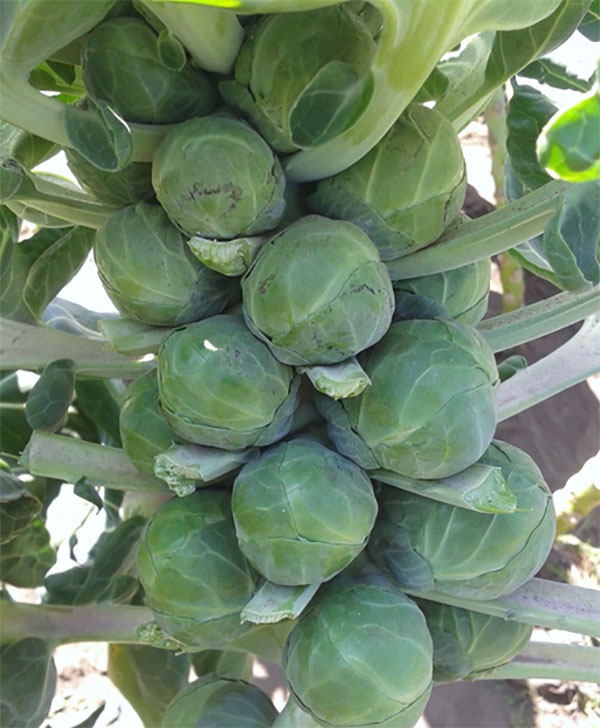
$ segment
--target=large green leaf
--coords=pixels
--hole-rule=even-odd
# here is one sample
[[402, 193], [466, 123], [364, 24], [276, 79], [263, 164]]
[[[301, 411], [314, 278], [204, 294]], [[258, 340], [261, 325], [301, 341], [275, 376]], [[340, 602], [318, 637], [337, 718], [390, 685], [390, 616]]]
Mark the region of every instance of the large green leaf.
[[29, 426], [33, 429], [55, 432], [65, 424], [73, 396], [75, 376], [73, 362], [69, 359], [59, 359], [47, 365], [28, 396], [25, 410]]
[[3, 546], [0, 552], [0, 576], [2, 580], [17, 587], [26, 588], [34, 588], [42, 585], [47, 571], [54, 565], [56, 558], [56, 552], [50, 544], [50, 536], [42, 520], [36, 519], [19, 535]]

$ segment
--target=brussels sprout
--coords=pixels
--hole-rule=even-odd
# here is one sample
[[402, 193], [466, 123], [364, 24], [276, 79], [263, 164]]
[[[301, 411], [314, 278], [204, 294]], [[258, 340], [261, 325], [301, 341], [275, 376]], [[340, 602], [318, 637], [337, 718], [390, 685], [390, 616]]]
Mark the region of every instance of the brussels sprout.
[[349, 3], [337, 6], [299, 13], [287, 13], [264, 16], [251, 28], [237, 58], [234, 80], [220, 83], [219, 90], [227, 102], [243, 111], [273, 148], [280, 152], [290, 152], [300, 148], [318, 145], [342, 133], [356, 121], [369, 101], [372, 91], [370, 67], [374, 57], [376, 45], [368, 25]]
[[411, 311], [418, 312], [420, 304], [423, 298], [440, 305], [442, 314], [467, 325], [474, 326], [483, 318], [487, 309], [490, 285], [491, 259], [486, 258], [481, 261], [440, 273], [393, 282], [396, 299], [396, 308], [393, 320], [408, 318], [419, 318], [419, 315], [411, 315]]
[[416, 602], [425, 616], [433, 642], [433, 679], [439, 682], [447, 682], [457, 680], [471, 680], [480, 677], [509, 662], [529, 641], [533, 627], [523, 623], [490, 616], [477, 612], [417, 598]]
[[381, 263], [376, 249], [367, 236], [355, 225], [312, 215], [300, 219], [271, 240], [262, 248], [242, 282], [243, 305], [246, 322], [255, 335], [267, 342], [274, 354], [283, 362], [295, 365], [336, 363], [354, 355], [378, 341], [388, 329], [393, 311], [393, 289], [385, 266]]
[[190, 684], [173, 699], [166, 711], [161, 724], [165, 728], [240, 728], [269, 728], [279, 713], [267, 696], [257, 687], [241, 680], [233, 680], [221, 677], [215, 674], [208, 674]]
[[317, 406], [328, 422], [329, 435], [338, 450], [368, 470], [382, 467], [412, 478], [435, 479], [457, 473], [477, 461], [491, 442], [495, 428], [494, 387], [498, 377], [494, 357], [482, 336], [475, 331], [452, 320], [433, 319], [395, 322], [378, 345], [365, 355], [362, 365], [372, 383], [360, 396], [335, 402], [325, 397], [318, 397]]
[[252, 445], [267, 445], [283, 437], [290, 429], [293, 413], [298, 403], [299, 378], [292, 369], [282, 364], [272, 355], [267, 346], [255, 338], [245, 326], [240, 316], [221, 315], [175, 330], [164, 339], [158, 354], [158, 375], [160, 404], [165, 417], [175, 432], [192, 442], [232, 450]]
[[312, 440], [301, 438], [279, 444], [264, 452], [260, 458], [245, 465], [235, 480], [232, 498], [232, 509], [238, 542], [242, 551], [255, 568], [271, 582], [287, 585], [311, 584], [329, 579], [348, 565], [364, 548], [376, 516], [377, 506], [370, 481], [360, 468], [337, 453]]
[[152, 182], [159, 201], [173, 222], [188, 234], [224, 239], [265, 232], [275, 228], [283, 215], [285, 207], [284, 195], [285, 179], [280, 163], [264, 140], [244, 122], [223, 116], [213, 116], [205, 118], [195, 118], [177, 126], [167, 134], [156, 151], [152, 166]]
[[154, 478], [154, 458], [181, 440], [169, 426], [163, 417], [158, 404], [158, 386], [156, 372], [152, 370], [130, 384], [125, 394], [120, 411], [119, 428], [123, 448], [134, 465], [145, 475]]
[[155, 196], [151, 181], [151, 163], [133, 162], [117, 172], [108, 172], [100, 169], [89, 162], [80, 154], [73, 149], [65, 148], [65, 154], [69, 168], [83, 189], [97, 199], [115, 207], [124, 207]]
[[369, 543], [369, 553], [378, 565], [388, 569], [399, 582], [407, 588], [423, 591], [432, 590], [461, 597], [488, 600], [512, 592], [534, 575], [543, 564], [553, 543], [555, 528], [555, 516], [550, 493], [538, 468], [530, 457], [515, 447], [496, 440], [479, 461], [483, 464], [500, 467], [510, 492], [517, 497], [517, 511], [509, 514], [487, 514], [449, 505], [393, 488], [385, 488], [380, 501], [380, 513]]
[[236, 300], [239, 294], [239, 286], [235, 280], [218, 274], [202, 265], [189, 251], [181, 234], [169, 221], [168, 217], [159, 205], [142, 202], [116, 211], [97, 233], [94, 245], [94, 255], [100, 278], [110, 298], [122, 314], [145, 323], [161, 326], [174, 326], [219, 313]]
[[423, 615], [416, 604], [385, 578], [374, 576], [360, 581], [334, 580], [302, 615], [286, 641], [282, 663], [287, 682], [291, 693], [304, 710], [322, 726], [379, 726], [392, 728], [408, 728], [416, 723], [429, 697], [432, 677], [432, 642]]
[[465, 196], [466, 184], [465, 164], [460, 145], [451, 123], [441, 114], [433, 109], [418, 105], [412, 105], [372, 150], [353, 165], [338, 174], [319, 183], [315, 191], [308, 199], [310, 209], [321, 214], [354, 222], [365, 231], [378, 247], [382, 260], [391, 260], [406, 255], [430, 244], [438, 238], [459, 212]]
[[87, 37], [82, 50], [82, 79], [89, 94], [94, 100], [105, 102], [127, 121], [142, 123], [176, 123], [192, 117], [210, 113], [215, 106], [215, 92], [206, 75], [193, 67], [182, 57], [183, 65], [173, 63], [161, 53], [159, 38], [150, 26], [140, 18], [122, 17], [109, 20], [97, 26]]
[[238, 547], [230, 509], [230, 492], [220, 489], [203, 489], [188, 497], [171, 499], [162, 505], [146, 525], [137, 556], [139, 579], [145, 591], [145, 601], [152, 610], [157, 624], [171, 637], [186, 646], [219, 647], [245, 632], [249, 628], [240, 622], [240, 612], [252, 595], [257, 577]]

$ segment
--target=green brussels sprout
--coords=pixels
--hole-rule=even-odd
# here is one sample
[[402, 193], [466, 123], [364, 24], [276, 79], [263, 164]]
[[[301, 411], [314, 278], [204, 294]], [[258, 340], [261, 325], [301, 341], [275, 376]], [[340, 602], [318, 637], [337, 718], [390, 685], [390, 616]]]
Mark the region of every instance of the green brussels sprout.
[[83, 82], [90, 97], [97, 101], [105, 102], [111, 107], [126, 121], [141, 123], [176, 123], [192, 117], [210, 113], [214, 107], [216, 98], [212, 84], [203, 72], [194, 68], [182, 57], [183, 65], [176, 63], [161, 53], [159, 37], [147, 23], [139, 18], [121, 17], [101, 23], [88, 35], [83, 46], [81, 58]]
[[139, 579], [145, 591], [145, 601], [152, 610], [157, 623], [165, 633], [185, 646], [218, 647], [243, 634], [249, 626], [240, 623], [240, 612], [253, 594], [257, 576], [238, 548], [230, 507], [230, 492], [222, 489], [208, 488], [184, 498], [174, 498], [163, 504], [147, 522], [137, 554], [137, 562]]
[[434, 242], [458, 214], [466, 194], [466, 179], [465, 164], [460, 144], [451, 123], [441, 114], [433, 109], [418, 105], [411, 105], [375, 147], [356, 163], [334, 176], [321, 181], [307, 201], [311, 211], [353, 222], [362, 228], [378, 247], [382, 260], [387, 261], [409, 254]]
[[263, 453], [261, 457], [246, 464], [235, 480], [232, 497], [232, 509], [238, 542], [243, 553], [257, 570], [271, 582], [286, 585], [310, 584], [330, 579], [348, 565], [364, 548], [377, 514], [377, 505], [370, 480], [358, 466], [335, 452], [312, 440], [301, 438], [279, 444]]
[[448, 682], [458, 680], [470, 680], [478, 678], [509, 662], [529, 641], [533, 627], [524, 623], [502, 619], [477, 612], [426, 600], [416, 599], [417, 603], [424, 615], [433, 641], [433, 679], [438, 682]]
[[488, 303], [490, 285], [491, 259], [486, 258], [481, 261], [440, 273], [393, 282], [396, 300], [395, 320], [410, 318], [419, 318], [418, 312], [423, 299], [427, 299], [426, 303], [432, 301], [439, 306], [441, 315], [452, 318], [466, 325], [475, 326], [485, 315]]
[[336, 579], [325, 589], [302, 615], [286, 641], [283, 652], [282, 665], [291, 694], [304, 710], [323, 726], [377, 726], [393, 728], [409, 728], [416, 723], [428, 700], [432, 683], [432, 641], [423, 615], [415, 603], [390, 581], [379, 575], [357, 581]]
[[232, 450], [253, 445], [261, 446], [271, 444], [287, 434], [292, 424], [292, 416], [298, 404], [299, 377], [291, 369], [274, 358], [267, 346], [250, 334], [240, 316], [220, 315], [173, 331], [163, 341], [158, 354], [158, 374], [160, 405], [167, 421], [175, 432], [191, 442]]
[[154, 458], [181, 440], [164, 419], [158, 405], [158, 386], [156, 372], [151, 371], [131, 383], [127, 389], [121, 407], [119, 421], [119, 428], [123, 449], [136, 468], [149, 477], [154, 478]]
[[209, 674], [191, 683], [174, 698], [164, 714], [161, 726], [167, 728], [269, 728], [279, 713], [266, 695], [257, 687], [241, 680], [232, 680], [213, 674]]
[[388, 329], [393, 311], [393, 288], [387, 270], [380, 260], [376, 248], [366, 235], [355, 225], [311, 215], [302, 218], [277, 235], [262, 248], [242, 281], [242, 294], [245, 320], [252, 332], [267, 343], [277, 358], [286, 363], [296, 365], [337, 363], [375, 344]]
[[477, 461], [491, 442], [496, 424], [495, 407], [495, 387], [498, 377], [494, 356], [482, 336], [472, 329], [449, 319], [419, 320], [394, 322], [386, 335], [360, 362], [372, 383], [364, 392], [356, 397], [335, 402], [327, 397], [318, 396], [316, 401], [321, 414], [327, 419], [330, 438], [340, 452], [368, 470], [382, 467], [416, 479], [435, 479], [457, 473]]
[[370, 99], [372, 88], [370, 68], [376, 51], [376, 43], [368, 25], [349, 3], [298, 13], [286, 13], [263, 16], [250, 29], [236, 61], [235, 80], [220, 82], [219, 90], [227, 103], [241, 110], [275, 150], [284, 153], [321, 144], [340, 134], [352, 125], [361, 114]]
[[114, 212], [97, 233], [94, 244], [94, 255], [100, 278], [108, 295], [122, 314], [142, 322], [159, 326], [172, 326], [197, 320], [220, 312], [238, 299], [240, 287], [235, 280], [221, 275], [202, 265], [190, 252], [181, 234], [170, 222], [164, 211], [159, 205], [141, 202]]
[[283, 215], [285, 208], [284, 194], [285, 178], [280, 163], [264, 140], [244, 122], [224, 116], [213, 116], [204, 118], [195, 118], [177, 126], [166, 135], [155, 153], [152, 166], [152, 181], [157, 198], [173, 222], [186, 233], [213, 238], [226, 239], [266, 232], [276, 227]]
[[500, 467], [510, 492], [517, 498], [517, 511], [509, 514], [487, 514], [449, 505], [393, 488], [386, 488], [380, 500], [380, 512], [368, 546], [370, 556], [380, 566], [389, 570], [404, 587], [422, 591], [436, 590], [441, 593], [482, 600], [494, 599], [515, 590], [535, 574], [543, 564], [552, 546], [555, 530], [555, 517], [551, 495], [538, 468], [530, 457], [516, 447], [495, 440], [480, 460], [481, 464]]
[[69, 168], [83, 189], [97, 199], [109, 205], [117, 207], [123, 207], [154, 197], [154, 192], [151, 180], [151, 163], [133, 162], [117, 172], [110, 172], [102, 170], [87, 161], [81, 154], [70, 148], [65, 148], [65, 154]]

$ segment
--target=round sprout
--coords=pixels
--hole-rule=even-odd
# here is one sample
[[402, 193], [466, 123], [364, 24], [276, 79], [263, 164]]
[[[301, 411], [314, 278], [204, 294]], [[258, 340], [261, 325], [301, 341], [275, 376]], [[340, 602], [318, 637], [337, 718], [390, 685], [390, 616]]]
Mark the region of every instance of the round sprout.
[[133, 162], [118, 172], [108, 172], [100, 169], [89, 162], [81, 154], [70, 148], [64, 149], [69, 168], [83, 189], [97, 199], [109, 205], [121, 208], [154, 197], [154, 192], [151, 181], [151, 163]]
[[438, 238], [459, 212], [466, 192], [466, 172], [460, 144], [451, 123], [441, 114], [433, 109], [418, 105], [412, 105], [373, 149], [356, 163], [333, 177], [321, 181], [308, 200], [309, 207], [314, 211], [335, 218], [349, 220], [360, 226], [371, 238], [378, 247], [382, 260], [390, 260], [406, 255], [430, 244]]
[[376, 49], [376, 44], [366, 20], [347, 4], [305, 12], [268, 15], [261, 18], [251, 27], [236, 61], [235, 80], [219, 83], [219, 90], [229, 104], [242, 110], [274, 149], [282, 153], [321, 144], [340, 134], [354, 123], [367, 104], [372, 90], [370, 68]]
[[423, 615], [416, 604], [385, 578], [376, 576], [358, 581], [334, 580], [302, 615], [289, 636], [284, 648], [282, 664], [291, 695], [322, 726], [379, 726], [392, 728], [409, 728], [416, 723], [425, 706], [431, 689], [432, 671], [432, 643]]
[[145, 601], [152, 610], [157, 624], [171, 637], [186, 646], [219, 647], [245, 632], [248, 626], [240, 623], [240, 612], [254, 592], [256, 575], [238, 548], [230, 508], [230, 492], [219, 489], [203, 489], [188, 497], [171, 499], [160, 507], [146, 525], [137, 555], [139, 579], [145, 591]]
[[156, 372], [151, 371], [131, 383], [127, 390], [120, 410], [119, 427], [123, 447], [131, 462], [145, 475], [154, 478], [154, 458], [159, 454], [167, 450], [180, 439], [167, 423], [162, 415], [158, 405], [158, 388]]
[[364, 547], [376, 517], [377, 506], [370, 480], [359, 467], [337, 453], [312, 440], [296, 439], [271, 448], [258, 459], [246, 464], [235, 480], [232, 498], [232, 509], [237, 536], [241, 550], [257, 570], [271, 582], [288, 585], [311, 584], [329, 579], [348, 565]]
[[493, 354], [483, 338], [477, 332], [454, 321], [433, 319], [395, 322], [380, 343], [364, 356], [363, 367], [372, 382], [359, 396], [338, 402], [319, 396], [317, 403], [322, 414], [328, 421], [330, 437], [340, 452], [367, 469], [385, 468], [412, 478], [434, 479], [457, 473], [477, 461], [491, 442], [495, 427], [495, 386], [498, 376]]
[[223, 239], [265, 232], [277, 227], [285, 208], [284, 196], [285, 179], [279, 162], [265, 141], [245, 123], [228, 117], [213, 116], [192, 119], [176, 127], [166, 135], [156, 151], [152, 166], [152, 181], [158, 200], [174, 223], [188, 234]]
[[140, 18], [122, 17], [109, 20], [97, 26], [87, 37], [82, 50], [82, 78], [89, 95], [95, 100], [108, 103], [125, 121], [143, 123], [176, 123], [192, 117], [210, 113], [215, 104], [215, 92], [206, 75], [193, 67], [182, 57], [183, 65], [175, 64], [161, 53], [159, 38], [150, 26]]
[[221, 275], [202, 265], [190, 252], [181, 233], [171, 224], [166, 214], [159, 205], [141, 202], [114, 212], [98, 232], [94, 244], [94, 254], [100, 278], [110, 298], [122, 314], [145, 323], [161, 326], [174, 326], [219, 313], [239, 297], [239, 286], [235, 280]]
[[272, 355], [267, 346], [253, 336], [245, 326], [241, 317], [221, 315], [174, 331], [166, 337], [161, 346], [158, 357], [158, 371], [160, 402], [164, 414], [171, 427], [184, 438], [193, 442], [231, 450], [250, 446], [271, 444], [288, 433], [298, 401], [297, 394], [299, 382], [292, 369], [282, 364]]
[[242, 282], [244, 313], [248, 325], [255, 334], [268, 343], [272, 351], [280, 360], [292, 365], [325, 364], [339, 362], [354, 355], [378, 341], [389, 327], [394, 306], [392, 285], [387, 270], [380, 260], [375, 246], [359, 228], [352, 224], [311, 215], [300, 219], [275, 237], [263, 247]]
[[232, 680], [213, 674], [208, 674], [188, 685], [171, 701], [160, 724], [165, 728], [270, 728], [278, 714], [277, 710], [265, 694], [257, 687], [241, 680]]
[[487, 258], [481, 261], [440, 273], [415, 278], [396, 281], [393, 284], [396, 300], [395, 320], [411, 318], [419, 318], [419, 311], [423, 303], [427, 304], [433, 302], [439, 306], [439, 313], [454, 319], [466, 325], [474, 326], [483, 318], [487, 309], [490, 285], [491, 259]]
[[441, 593], [476, 599], [492, 599], [514, 591], [535, 574], [545, 561], [554, 540], [555, 518], [551, 496], [540, 472], [531, 458], [515, 447], [496, 440], [478, 462], [483, 464], [500, 467], [510, 492], [517, 497], [517, 512], [508, 514], [487, 514], [445, 504], [393, 488], [386, 488], [380, 500], [380, 513], [369, 543], [369, 554], [381, 566], [387, 568], [403, 586], [421, 591], [435, 590]]
[[529, 625], [439, 603], [417, 599], [417, 603], [424, 614], [433, 640], [433, 678], [438, 682], [447, 682], [457, 680], [470, 680], [480, 677], [509, 662], [528, 643], [533, 628]]

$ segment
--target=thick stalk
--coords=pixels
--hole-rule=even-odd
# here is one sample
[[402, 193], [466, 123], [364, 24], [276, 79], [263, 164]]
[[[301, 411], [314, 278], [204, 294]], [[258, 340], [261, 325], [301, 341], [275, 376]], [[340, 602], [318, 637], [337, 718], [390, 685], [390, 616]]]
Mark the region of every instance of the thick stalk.
[[532, 578], [524, 585], [512, 593], [499, 598], [485, 601], [458, 597], [436, 592], [425, 592], [407, 589], [403, 589], [407, 594], [505, 619], [550, 629], [557, 629], [600, 637], [600, 591], [584, 588], [537, 578]]
[[59, 479], [74, 484], [83, 477], [93, 484], [119, 490], [150, 492], [169, 492], [166, 484], [148, 479], [134, 467], [123, 450], [62, 436], [35, 430], [21, 457], [21, 462], [32, 474]]
[[107, 350], [103, 342], [89, 339], [45, 326], [32, 325], [9, 319], [0, 318], [0, 361], [2, 370], [22, 369], [27, 370], [40, 370], [54, 360], [68, 358], [73, 360], [76, 373], [89, 376], [115, 378], [136, 378], [148, 370], [150, 363], [133, 360], [113, 351]]
[[0, 635], [2, 643], [33, 636], [58, 644], [95, 641], [125, 643], [140, 643], [137, 633], [137, 628], [153, 620], [152, 612], [147, 607], [96, 604], [83, 606], [39, 605], [4, 602], [0, 603], [1, 625]]
[[596, 683], [600, 681], [600, 647], [585, 647], [577, 645], [557, 644], [541, 642], [529, 642], [521, 652], [509, 663], [499, 668], [492, 673], [476, 679], [492, 680], [503, 679], [549, 679], [553, 680], [591, 682]]
[[230, 72], [236, 59], [244, 34], [243, 28], [234, 14], [217, 8], [181, 2], [165, 2], [161, 0], [142, 0], [149, 10], [161, 20], [173, 35], [185, 46], [194, 62], [203, 69], [217, 73], [225, 74]]
[[586, 379], [600, 371], [600, 314], [587, 318], [579, 331], [563, 345], [532, 365], [525, 368], [500, 385], [497, 400], [497, 422], [503, 421]]
[[561, 181], [552, 181], [502, 208], [477, 219], [466, 223], [447, 235], [443, 235], [437, 242], [412, 254], [386, 263], [392, 281], [432, 274], [456, 268], [490, 257], [522, 243], [543, 232], [545, 225], [555, 211], [558, 199], [568, 187], [568, 183]]
[[566, 327], [600, 311], [600, 285], [589, 290], [581, 292], [564, 292], [512, 312], [485, 319], [478, 324], [477, 328], [494, 352], [506, 350]]

